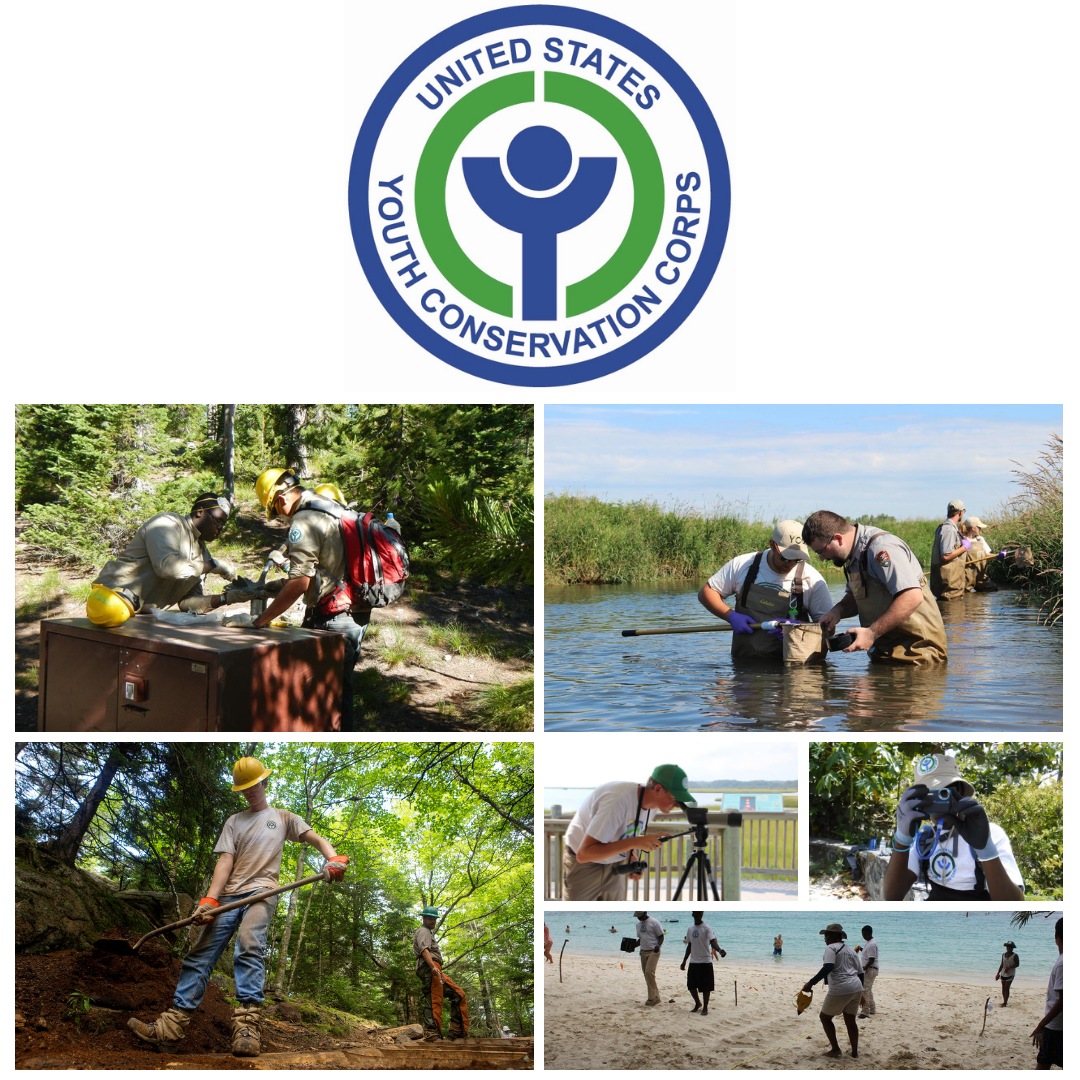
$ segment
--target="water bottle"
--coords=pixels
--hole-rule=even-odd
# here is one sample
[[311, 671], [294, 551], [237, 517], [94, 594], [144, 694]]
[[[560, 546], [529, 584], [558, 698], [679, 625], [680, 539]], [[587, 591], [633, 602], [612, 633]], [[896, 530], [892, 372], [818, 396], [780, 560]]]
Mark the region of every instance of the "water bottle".
[[392, 529], [400, 536], [401, 534], [401, 528], [393, 513], [389, 512], [384, 523], [386, 527]]

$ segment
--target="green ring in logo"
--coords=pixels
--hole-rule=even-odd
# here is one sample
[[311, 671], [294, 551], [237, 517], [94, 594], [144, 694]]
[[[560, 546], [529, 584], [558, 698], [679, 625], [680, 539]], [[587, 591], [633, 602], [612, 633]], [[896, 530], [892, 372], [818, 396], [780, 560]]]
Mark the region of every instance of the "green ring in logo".
[[[568, 106], [592, 117], [610, 133], [627, 159], [634, 191], [632, 217], [621, 243], [606, 263], [591, 275], [566, 287], [566, 316], [570, 318], [604, 304], [633, 280], [647, 259], [661, 230], [664, 206], [663, 175], [659, 157], [647, 131], [629, 107], [598, 86], [578, 76], [549, 71], [544, 73], [544, 100]], [[478, 124], [504, 108], [533, 101], [535, 81], [532, 71], [503, 76], [476, 89], [451, 107], [431, 132], [417, 166], [415, 201], [417, 224], [428, 253], [449, 282], [475, 303], [509, 319], [513, 314], [513, 287], [491, 277], [473, 262], [458, 243], [448, 220], [445, 193], [450, 170], [461, 143]]]

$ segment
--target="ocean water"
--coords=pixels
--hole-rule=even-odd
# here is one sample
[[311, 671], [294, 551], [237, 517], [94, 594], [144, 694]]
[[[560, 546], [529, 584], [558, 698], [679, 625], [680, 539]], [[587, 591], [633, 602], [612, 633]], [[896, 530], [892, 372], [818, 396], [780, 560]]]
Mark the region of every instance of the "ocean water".
[[[1047, 919], [1038, 912], [1023, 930], [1010, 925], [1011, 912], [924, 910], [924, 905], [913, 905], [909, 911], [885, 911], [866, 903], [858, 911], [770, 912], [706, 909], [704, 918], [729, 956], [717, 963], [789, 966], [809, 978], [820, 968], [825, 939], [817, 932], [832, 923], [841, 923], [852, 946], [862, 943], [861, 927], [870, 922], [879, 945], [882, 977], [892, 974], [961, 982], [992, 982], [1006, 941], [1013, 940], [1021, 961], [1016, 985], [1044, 985], [1057, 954], [1052, 931], [1060, 910]], [[566, 955], [602, 955], [623, 960], [636, 958], [618, 951], [621, 936], [636, 937], [634, 911], [549, 909], [544, 915], [554, 942], [553, 954], [556, 958], [567, 938]], [[660, 963], [681, 963], [685, 948], [681, 940], [693, 921], [690, 912], [648, 909], [669, 934]], [[779, 932], [784, 938], [783, 956], [773, 958], [773, 939]]]

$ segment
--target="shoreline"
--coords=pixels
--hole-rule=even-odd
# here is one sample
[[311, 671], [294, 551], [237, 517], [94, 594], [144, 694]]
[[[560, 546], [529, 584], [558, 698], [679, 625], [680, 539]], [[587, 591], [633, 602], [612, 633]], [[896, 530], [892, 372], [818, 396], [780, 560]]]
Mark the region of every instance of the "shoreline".
[[[563, 983], [559, 982], [558, 962], [544, 965], [544, 1069], [802, 1069], [1034, 1069], [1036, 1053], [1028, 1035], [1045, 1011], [1045, 980], [1028, 987], [1014, 984], [1009, 1008], [1000, 1008], [1000, 984], [989, 977], [990, 988], [974, 982], [894, 975], [886, 968], [874, 986], [877, 1014], [859, 1022], [859, 1059], [851, 1059], [844, 1023], [836, 1021], [842, 1058], [823, 1057], [828, 1045], [818, 1015], [825, 994], [821, 983], [814, 988], [814, 1003], [799, 1016], [794, 1006], [794, 996], [816, 969], [805, 971], [794, 963], [783, 969], [721, 961], [713, 965], [717, 984], [706, 1016], [689, 1012], [692, 1002], [679, 963], [661, 961], [656, 973], [662, 1004], [645, 1007], [646, 988], [636, 953], [621, 960], [578, 954], [563, 958]], [[994, 1007], [986, 1016], [986, 1033], [980, 1036], [987, 996]], [[739, 981], [738, 1006], [734, 1004], [734, 979]]]

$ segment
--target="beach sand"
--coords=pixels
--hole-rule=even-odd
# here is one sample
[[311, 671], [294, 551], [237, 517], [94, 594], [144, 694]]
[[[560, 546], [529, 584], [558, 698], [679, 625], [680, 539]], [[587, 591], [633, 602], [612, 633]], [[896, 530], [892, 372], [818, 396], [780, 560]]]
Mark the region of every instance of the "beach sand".
[[[890, 976], [886, 967], [874, 986], [877, 1014], [860, 1022], [859, 1059], [851, 1059], [843, 1018], [835, 1021], [843, 1058], [824, 1058], [829, 1046], [817, 1014], [826, 992], [821, 982], [814, 989], [814, 1004], [798, 1016], [792, 999], [815, 972], [783, 960], [771, 967], [732, 964], [725, 959], [714, 964], [716, 986], [706, 1018], [689, 1012], [693, 1003], [678, 965], [665, 958], [656, 969], [662, 1004], [645, 1007], [646, 989], [637, 954], [624, 954], [622, 959], [570, 954], [563, 956], [563, 981], [560, 985], [557, 952], [554, 964], [545, 964], [544, 1069], [729, 1069], [744, 1062], [747, 1069], [1033, 1069], [1037, 1055], [1028, 1036], [1044, 1013], [1045, 985], [1023, 985], [1013, 989], [1008, 1009], [1001, 1009], [999, 984], [990, 979], [979, 985]], [[986, 1034], [980, 1037], [986, 996], [995, 1007], [986, 1018]], [[734, 980], [738, 980], [738, 1007], [734, 1005]]]

